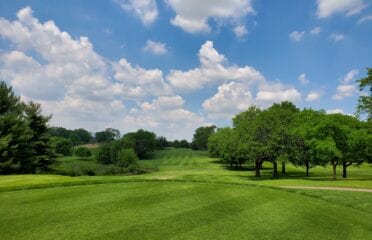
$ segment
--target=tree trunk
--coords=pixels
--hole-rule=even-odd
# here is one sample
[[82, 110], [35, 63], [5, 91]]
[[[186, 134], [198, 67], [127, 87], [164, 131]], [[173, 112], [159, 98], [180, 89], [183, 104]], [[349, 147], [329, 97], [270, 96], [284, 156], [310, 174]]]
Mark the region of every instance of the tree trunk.
[[349, 162], [343, 162], [343, 177], [342, 175], [343, 178], [347, 178], [347, 167], [351, 165], [353, 162], [353, 161]]
[[337, 178], [336, 173], [337, 163], [333, 161], [332, 161], [333, 175], [333, 180], [336, 180]]
[[308, 178], [309, 174], [309, 162], [307, 161], [305, 162], [306, 170], [306, 175]]
[[273, 173], [272, 177], [275, 178], [279, 177], [278, 176], [278, 173], [277, 162], [275, 161], [273, 161]]
[[282, 162], [282, 176], [285, 176], [286, 174], [286, 166], [285, 162]]
[[259, 160], [256, 160], [255, 163], [255, 175], [256, 177], [260, 177], [260, 173], [261, 165]]

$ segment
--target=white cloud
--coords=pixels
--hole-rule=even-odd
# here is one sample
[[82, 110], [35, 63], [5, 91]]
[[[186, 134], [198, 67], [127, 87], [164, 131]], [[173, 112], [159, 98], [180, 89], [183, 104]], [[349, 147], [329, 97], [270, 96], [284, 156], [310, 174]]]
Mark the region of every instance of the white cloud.
[[212, 117], [217, 117], [230, 118], [234, 115], [241, 111], [245, 110], [253, 104], [253, 100], [252, 95], [250, 91], [245, 89], [244, 85], [235, 82], [231, 82], [222, 85], [218, 87], [217, 93], [212, 97], [204, 101], [202, 105], [204, 110]]
[[329, 36], [329, 37], [332, 41], [337, 42], [343, 40], [345, 37], [345, 35], [337, 33], [334, 33]]
[[141, 104], [139, 108], [131, 110], [131, 114], [126, 116], [118, 121], [117, 124], [120, 125], [127, 126], [129, 132], [130, 131], [135, 130], [139, 128], [143, 128], [151, 130], [170, 139], [174, 139], [185, 138], [190, 140], [195, 129], [200, 126], [205, 124], [204, 118], [184, 108], [184, 101], [181, 96], [175, 95], [177, 96], [170, 96], [166, 97], [162, 96], [157, 98], [150, 102], [145, 102]]
[[267, 88], [266, 89], [260, 90], [257, 92], [256, 97], [256, 101], [263, 103], [263, 105], [269, 105], [276, 102], [288, 101], [295, 102], [299, 101], [301, 99], [301, 95], [295, 88], [291, 88], [283, 89], [278, 90], [274, 88], [273, 89]]
[[311, 102], [311, 101], [315, 101], [320, 99], [322, 95], [322, 92], [318, 91], [311, 91], [311, 93], [310, 91], [306, 97], [306, 101]]
[[336, 94], [332, 97], [332, 99], [337, 100], [343, 100], [344, 98], [352, 96], [355, 92], [356, 94], [356, 86], [353, 84], [344, 84], [337, 86], [336, 90]]
[[362, 17], [358, 20], [358, 24], [360, 24], [370, 21], [372, 21], [372, 15], [370, 15]]
[[354, 80], [356, 75], [358, 75], [359, 71], [357, 69], [353, 69], [349, 71], [344, 77], [342, 81], [342, 82], [346, 84], [347, 83], [349, 83]]
[[158, 10], [156, 2], [156, 0], [114, 0], [123, 10], [129, 13], [133, 13], [141, 20], [144, 25], [149, 25], [151, 24], [157, 19], [158, 15]]
[[[0, 52], [0, 77], [12, 85], [17, 93], [21, 95], [22, 99], [35, 100], [41, 103], [45, 114], [54, 114], [50, 124], [71, 128], [83, 127], [92, 131], [96, 131], [109, 127], [115, 127], [125, 132], [135, 130], [140, 127], [152, 130], [170, 137], [177, 138], [181, 137], [190, 139], [194, 129], [204, 123], [204, 118], [184, 108], [184, 100], [179, 96], [173, 96], [171, 87], [165, 83], [162, 70], [156, 69], [145, 69], [139, 66], [133, 65], [124, 58], [117, 62], [106, 59], [95, 52], [88, 38], [84, 37], [74, 39], [66, 32], [61, 31], [52, 21], [41, 23], [33, 17], [31, 8], [27, 7], [19, 11], [16, 20], [12, 22], [0, 17], [0, 36], [10, 42], [9, 47], [14, 49]], [[143, 102], [153, 97], [157, 98], [151, 102]], [[128, 105], [132, 105], [131, 109], [126, 109]], [[31, 51], [35, 55], [28, 55]]]
[[[146, 95], [158, 96], [163, 95], [168, 95], [172, 93], [171, 88], [165, 82], [163, 76], [163, 72], [158, 69], [151, 69], [147, 70], [139, 66], [134, 66], [125, 59], [123, 58], [117, 63], [112, 63], [113, 68], [114, 72], [114, 77], [118, 82], [122, 82], [124, 87], [137, 88], [136, 92], [143, 93]], [[123, 91], [122, 93], [125, 97], [127, 92]], [[139, 97], [144, 95], [143, 94], [139, 94]]]
[[347, 97], [353, 96], [357, 91], [356, 85], [353, 83], [351, 83], [359, 72], [357, 69], [353, 69], [346, 73], [344, 77], [340, 80], [341, 84], [337, 86], [336, 91], [336, 92], [332, 97], [333, 100], [342, 100]]
[[247, 28], [243, 25], [238, 25], [233, 28], [233, 32], [234, 32], [236, 36], [240, 38], [245, 36], [249, 33], [248, 32]]
[[227, 60], [224, 55], [220, 54], [213, 46], [213, 41], [206, 41], [201, 47], [198, 54], [200, 63], [200, 67], [186, 71], [176, 70], [171, 70], [170, 74], [167, 77], [172, 86], [181, 91], [192, 91], [200, 89], [207, 84], [219, 84], [225, 82], [234, 81], [249, 84], [264, 81], [264, 78], [260, 72], [249, 66], [240, 67], [233, 65], [229, 65]]
[[254, 11], [251, 4], [251, 0], [221, 0], [217, 1], [213, 0], [206, 0], [202, 1], [196, 0], [190, 0], [186, 1], [182, 0], [166, 0], [167, 4], [175, 11], [176, 16], [173, 18], [171, 20], [172, 25], [179, 27], [185, 31], [189, 33], [209, 32], [211, 28], [208, 22], [211, 19], [218, 21], [227, 21], [237, 22], [241, 18], [245, 16], [250, 13], [254, 13]]
[[317, 14], [318, 18], [325, 18], [329, 17], [334, 14], [345, 14], [348, 16], [353, 15], [359, 13], [367, 6], [364, 2], [363, 0], [317, 0]]
[[317, 27], [313, 28], [310, 32], [310, 34], [314, 35], [318, 35], [321, 31], [321, 28], [320, 27]]
[[305, 73], [300, 74], [298, 77], [298, 79], [302, 85], [303, 83], [304, 85], [309, 83], [310, 82], [307, 78]]
[[156, 55], [163, 55], [167, 53], [168, 51], [165, 43], [153, 41], [152, 40], [148, 40], [146, 43], [146, 46], [144, 48], [145, 51], [152, 53]]
[[290, 39], [297, 42], [301, 41], [305, 34], [305, 31], [300, 31], [302, 32], [296, 31], [294, 31], [289, 34]]
[[339, 114], [344, 114], [346, 113], [342, 110], [344, 109], [336, 108], [338, 109], [334, 109], [326, 110], [327, 115], [328, 114], [334, 114], [341, 113]]

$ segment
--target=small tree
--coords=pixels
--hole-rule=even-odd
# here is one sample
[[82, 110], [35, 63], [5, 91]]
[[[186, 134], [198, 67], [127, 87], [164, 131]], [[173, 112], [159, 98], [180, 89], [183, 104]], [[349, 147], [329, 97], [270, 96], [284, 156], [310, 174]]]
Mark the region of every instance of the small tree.
[[79, 157], [80, 157], [81, 160], [85, 158], [87, 158], [91, 156], [92, 155], [90, 150], [87, 148], [83, 147], [79, 147], [75, 149], [75, 155]]
[[119, 152], [118, 157], [116, 164], [120, 167], [126, 168], [130, 168], [133, 167], [137, 165], [138, 158], [134, 150], [132, 149], [124, 149]]

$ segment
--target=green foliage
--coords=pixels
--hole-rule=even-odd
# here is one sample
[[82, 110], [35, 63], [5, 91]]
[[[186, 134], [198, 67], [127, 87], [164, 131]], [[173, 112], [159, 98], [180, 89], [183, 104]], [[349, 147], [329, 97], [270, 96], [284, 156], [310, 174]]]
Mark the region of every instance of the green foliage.
[[192, 148], [196, 150], [207, 150], [208, 140], [209, 136], [211, 136], [214, 132], [216, 128], [216, 126], [212, 125], [214, 126], [210, 126], [200, 127], [196, 129], [194, 134], [193, 137], [192, 144]]
[[368, 68], [367, 71], [367, 76], [357, 81], [359, 84], [360, 91], [362, 91], [366, 90], [366, 95], [362, 94], [359, 96], [357, 108], [357, 113], [358, 115], [363, 114], [367, 114], [367, 118], [370, 122], [372, 119], [372, 68]]
[[120, 131], [116, 129], [111, 128], [107, 128], [105, 131], [97, 132], [95, 134], [95, 139], [98, 143], [111, 142], [120, 138]]
[[155, 133], [147, 131], [141, 129], [136, 132], [131, 132], [126, 134], [122, 137], [121, 142], [124, 148], [132, 148], [140, 159], [147, 158], [148, 154], [154, 151], [156, 147], [156, 137]]
[[47, 124], [50, 118], [42, 115], [40, 105], [32, 102], [27, 104], [21, 102], [19, 98], [13, 93], [12, 88], [7, 86], [4, 82], [0, 82], [0, 173], [12, 173], [16, 172], [29, 173], [33, 173], [37, 171], [44, 171], [48, 170], [48, 166], [54, 162], [55, 156], [53, 149], [49, 142], [48, 129]]
[[92, 156], [92, 155], [91, 151], [87, 148], [83, 147], [78, 147], [74, 150], [74, 154], [80, 158], [81, 159], [87, 158], [91, 156]]
[[169, 142], [168, 141], [165, 137], [161, 136], [159, 137], [157, 137], [156, 140], [156, 148], [159, 149], [163, 149], [170, 146]]
[[117, 165], [120, 167], [128, 168], [132, 168], [137, 166], [138, 157], [133, 149], [124, 149], [119, 152], [118, 157], [116, 164]]
[[86, 130], [81, 128], [73, 130], [69, 130], [62, 127], [51, 127], [49, 130], [49, 135], [52, 137], [59, 137], [67, 139], [69, 139], [73, 145], [74, 146], [75, 146], [88, 143], [92, 140], [92, 135]]
[[56, 153], [61, 154], [65, 156], [70, 156], [72, 155], [73, 145], [71, 140], [66, 138], [60, 137], [56, 137], [50, 137], [51, 146], [54, 148]]

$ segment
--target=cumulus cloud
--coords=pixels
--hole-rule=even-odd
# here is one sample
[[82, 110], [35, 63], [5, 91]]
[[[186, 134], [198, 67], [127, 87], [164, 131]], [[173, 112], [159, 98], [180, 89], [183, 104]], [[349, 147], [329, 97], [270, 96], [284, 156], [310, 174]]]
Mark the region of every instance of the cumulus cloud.
[[345, 14], [348, 16], [356, 14], [361, 12], [367, 5], [368, 4], [365, 4], [363, 0], [317, 0], [317, 14], [318, 18], [325, 18], [329, 17], [334, 14]]
[[125, 12], [132, 13], [141, 20], [144, 25], [149, 25], [151, 24], [157, 19], [158, 15], [158, 10], [156, 2], [156, 0], [114, 0]]
[[152, 53], [156, 55], [163, 55], [167, 53], [168, 51], [165, 43], [153, 41], [152, 40], [148, 40], [146, 43], [146, 46], [144, 48], [145, 51]]
[[[17, 20], [11, 21], [0, 17], [0, 36], [10, 42], [10, 50], [0, 52], [0, 77], [12, 85], [17, 93], [27, 100], [33, 99], [42, 104], [43, 109], [46, 114], [53, 114], [51, 124], [71, 128], [83, 127], [89, 130], [95, 131], [109, 127], [115, 127], [123, 131], [135, 130], [140, 127], [159, 131], [163, 134], [174, 133], [179, 137], [185, 137], [189, 138], [194, 128], [201, 125], [204, 121], [202, 117], [185, 109], [183, 99], [179, 96], [174, 96], [171, 87], [165, 82], [162, 71], [158, 69], [146, 69], [132, 64], [123, 58], [116, 62], [104, 58], [95, 52], [89, 39], [85, 37], [74, 39], [66, 32], [59, 29], [53, 21], [49, 21], [42, 23], [33, 16], [31, 7], [27, 7], [17, 12]], [[151, 103], [145, 100], [155, 98]], [[188, 129], [183, 125], [187, 122]], [[132, 106], [131, 110], [126, 106]], [[170, 127], [170, 132], [166, 131]]]
[[233, 82], [229, 82], [218, 87], [217, 93], [212, 97], [204, 101], [202, 105], [204, 110], [212, 117], [217, 117], [230, 118], [237, 113], [245, 110], [253, 104], [253, 100], [251, 92], [245, 88], [245, 86], [241, 84]]
[[312, 91], [308, 93], [306, 97], [306, 101], [308, 102], [315, 101], [320, 99], [322, 95], [322, 92], [318, 91]]
[[298, 79], [302, 85], [303, 83], [304, 85], [309, 83], [310, 82], [307, 78], [305, 73], [300, 74], [298, 77]]
[[329, 36], [329, 37], [332, 41], [337, 42], [344, 40], [345, 36], [345, 35], [338, 33], [334, 33]]
[[128, 126], [129, 130], [135, 130], [139, 128], [145, 128], [156, 132], [160, 135], [166, 136], [168, 138], [173, 139], [185, 138], [190, 140], [192, 138], [193, 130], [200, 126], [205, 124], [204, 118], [195, 113], [184, 108], [184, 101], [181, 96], [177, 95], [172, 96], [162, 96], [157, 98], [150, 102], [143, 102], [139, 108], [135, 108], [131, 110], [131, 114], [126, 116], [118, 121], [117, 124]]
[[347, 97], [353, 96], [357, 91], [356, 85], [353, 83], [351, 82], [355, 80], [356, 75], [360, 72], [356, 69], [352, 69], [342, 78], [341, 83], [341, 84], [337, 86], [335, 95], [333, 95], [332, 99], [337, 100], [342, 100]]
[[288, 87], [280, 83], [269, 83], [269, 82], [262, 85], [260, 86], [255, 99], [259, 104], [263, 106], [267, 106], [275, 102], [287, 101], [296, 102], [300, 101], [301, 100], [301, 96], [300, 92], [293, 87]]
[[235, 81], [250, 84], [263, 81], [264, 79], [263, 75], [257, 70], [250, 66], [239, 67], [235, 65], [230, 65], [224, 55], [220, 54], [214, 47], [212, 41], [206, 41], [201, 47], [198, 54], [200, 63], [199, 67], [187, 71], [175, 70], [171, 70], [171, 71], [167, 78], [173, 87], [181, 91], [192, 91], [200, 89], [207, 84], [219, 84], [224, 82]]
[[221, 0], [217, 1], [213, 0], [206, 0], [202, 1], [196, 0], [190, 0], [186, 1], [180, 0], [166, 0], [167, 4], [175, 11], [175, 17], [171, 19], [171, 24], [180, 28], [189, 33], [209, 32], [211, 28], [209, 24], [209, 20], [212, 19], [218, 21], [222, 21], [239, 22], [239, 19], [245, 16], [250, 13], [254, 13], [253, 6], [252, 8], [251, 0]]
[[296, 42], [297, 42], [301, 41], [305, 34], [305, 31], [300, 31], [302, 32], [296, 31], [294, 31], [289, 34], [290, 39]]

